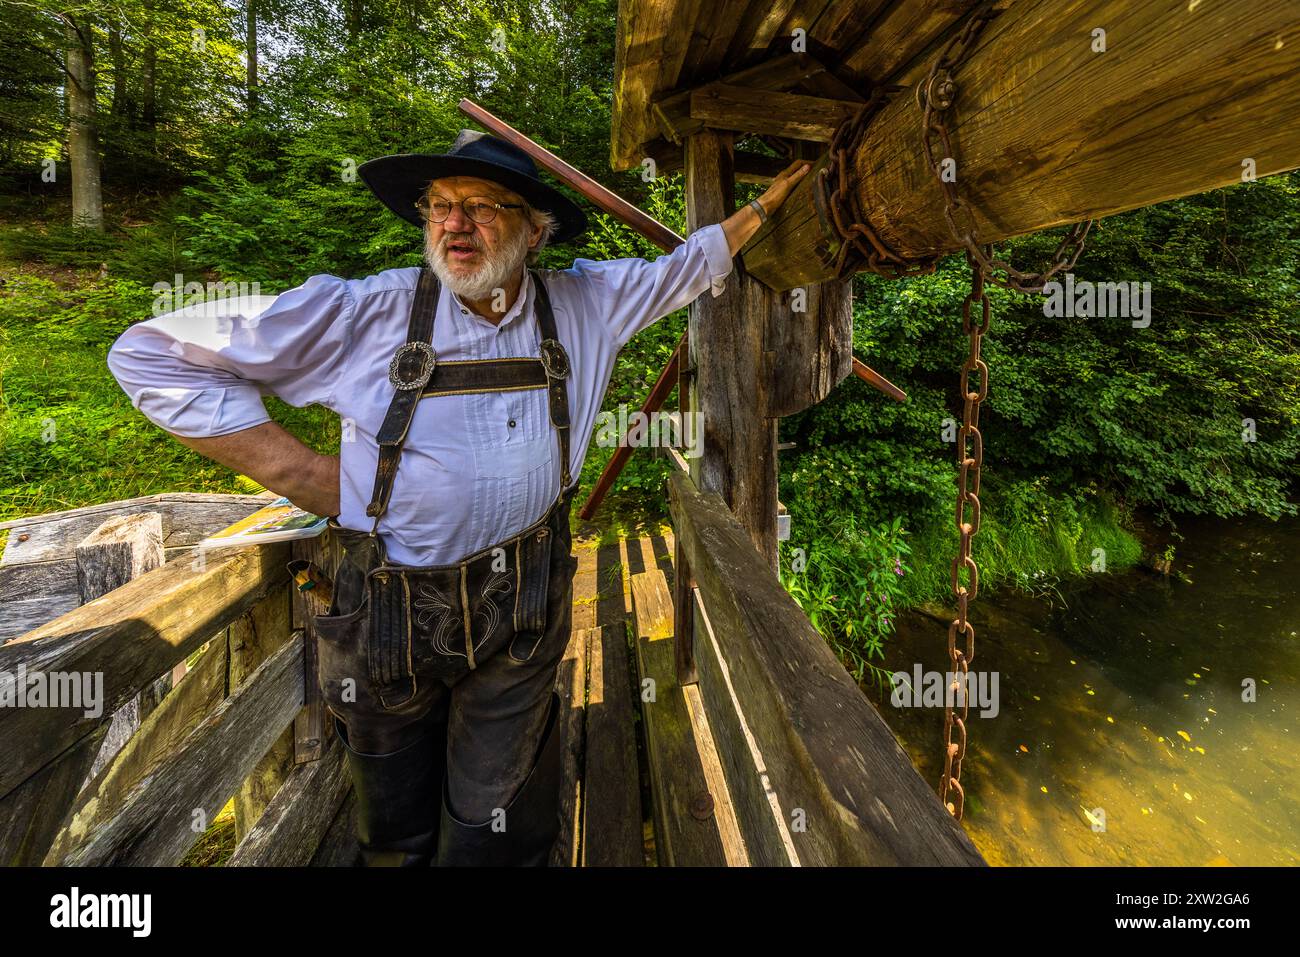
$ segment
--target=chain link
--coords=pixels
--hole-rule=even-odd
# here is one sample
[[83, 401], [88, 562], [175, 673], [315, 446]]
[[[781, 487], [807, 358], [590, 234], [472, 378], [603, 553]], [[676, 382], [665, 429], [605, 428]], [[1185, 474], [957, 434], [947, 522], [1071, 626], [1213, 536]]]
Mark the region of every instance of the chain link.
[[[969, 603], [978, 593], [979, 569], [971, 554], [972, 539], [981, 526], [979, 491], [983, 458], [983, 439], [979, 427], [980, 406], [988, 394], [989, 368], [981, 357], [982, 341], [989, 328], [991, 309], [986, 282], [1026, 293], [1038, 293], [1060, 270], [1072, 268], [1083, 249], [1093, 221], [1073, 225], [1056, 248], [1046, 271], [1026, 274], [994, 255], [993, 246], [979, 242], [974, 211], [957, 191], [956, 177], [944, 176], [943, 160], [956, 160], [946, 115], [959, 96], [955, 75], [973, 49], [984, 27], [999, 15], [1008, 0], [985, 0], [946, 46], [915, 90], [916, 103], [922, 112], [922, 149], [943, 195], [943, 217], [955, 242], [964, 250], [971, 273], [971, 289], [963, 304], [963, 329], [968, 338], [968, 355], [961, 368], [962, 425], [959, 431], [956, 520], [959, 538], [958, 553], [951, 566], [951, 586], [957, 601], [957, 616], [949, 627], [948, 648], [954, 695], [945, 698], [944, 768], [939, 790], [941, 800], [958, 821], [963, 817], [965, 794], [959, 779], [967, 744], [968, 672], [975, 653], [975, 630], [968, 617]], [[849, 182], [850, 159], [870, 122], [900, 86], [877, 86], [852, 119], [838, 127], [828, 148], [828, 156], [814, 184], [814, 202], [824, 232], [837, 235], [839, 242], [819, 251], [823, 263], [840, 280], [866, 269], [895, 279], [935, 272], [940, 255], [909, 259], [890, 250], [871, 227]], [[960, 691], [960, 717], [950, 703]], [[943, 151], [936, 157], [934, 142], [936, 136]], [[980, 307], [978, 321], [971, 319], [974, 306]], [[964, 648], [958, 646], [959, 636], [965, 636]], [[972, 388], [972, 375], [977, 376], [977, 388]]]
[[[994, 256], [992, 247], [980, 244], [976, 232], [974, 210], [958, 194], [956, 176], [944, 176], [943, 160], [956, 161], [946, 114], [957, 99], [958, 89], [954, 76], [971, 52], [984, 27], [1001, 13], [997, 6], [1004, 0], [985, 0], [984, 4], [971, 15], [958, 35], [953, 38], [932, 65], [928, 75], [915, 89], [916, 102], [922, 111], [922, 145], [927, 163], [944, 195], [943, 215], [953, 237], [984, 271], [987, 281], [1025, 293], [1038, 293], [1060, 270], [1072, 268], [1081, 253], [1093, 220], [1074, 224], [1055, 250], [1048, 269], [1041, 273], [1025, 273]], [[937, 136], [943, 149], [937, 159], [933, 140]]]
[[[1057, 248], [1047, 269], [1041, 273], [1024, 273], [994, 255], [992, 246], [979, 243], [973, 209], [958, 194], [955, 176], [945, 177], [942, 160], [956, 160], [947, 118], [959, 92], [954, 75], [967, 58], [985, 25], [997, 16], [996, 0], [988, 0], [972, 15], [932, 65], [927, 78], [916, 87], [916, 101], [922, 112], [922, 145], [927, 162], [944, 195], [943, 215], [953, 237], [964, 249], [971, 276], [970, 290], [962, 305], [963, 331], [968, 339], [968, 353], [959, 377], [964, 412], [957, 442], [957, 496], [955, 518], [958, 534], [958, 550], [951, 567], [950, 584], [957, 603], [957, 615], [948, 628], [949, 665], [953, 683], [945, 699], [943, 772], [939, 787], [940, 799], [958, 821], [964, 816], [965, 793], [960, 778], [968, 741], [969, 669], [975, 655], [975, 629], [969, 619], [969, 603], [978, 595], [979, 569], [971, 553], [972, 539], [979, 532], [981, 513], [979, 494], [983, 460], [983, 437], [979, 427], [980, 408], [988, 393], [989, 369], [981, 355], [983, 337], [989, 330], [991, 307], [986, 282], [1028, 293], [1038, 293], [1060, 270], [1072, 268], [1083, 248], [1092, 221], [1073, 225]], [[936, 159], [933, 140], [937, 135], [943, 154]], [[975, 305], [979, 308], [978, 321], [971, 317]], [[978, 376], [977, 387], [972, 388], [972, 375]], [[953, 703], [960, 699], [960, 714]]]
[[823, 265], [833, 269], [836, 280], [843, 280], [866, 269], [893, 279], [934, 273], [939, 257], [933, 256], [910, 260], [888, 249], [868, 223], [859, 206], [856, 190], [849, 187], [850, 160], [866, 127], [893, 94], [901, 91], [904, 87], [880, 85], [875, 88], [853, 118], [837, 127], [828, 148], [827, 161], [818, 172], [814, 187], [814, 202], [825, 233], [833, 232], [840, 240], [823, 258]]

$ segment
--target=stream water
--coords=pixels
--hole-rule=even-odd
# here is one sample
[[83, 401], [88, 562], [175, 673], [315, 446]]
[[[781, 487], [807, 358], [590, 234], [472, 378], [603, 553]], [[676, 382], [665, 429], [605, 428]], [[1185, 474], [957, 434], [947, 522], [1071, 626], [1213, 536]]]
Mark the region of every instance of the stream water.
[[[1188, 580], [1141, 570], [1115, 575], [1096, 575], [1040, 596], [1007, 591], [977, 597], [975, 671], [998, 672], [998, 714], [981, 718], [971, 706], [968, 749], [962, 777], [967, 793], [964, 827], [990, 864], [1300, 865], [1300, 752], [1295, 731], [1300, 715], [1300, 522], [1194, 521], [1182, 522], [1173, 568]], [[929, 784], [937, 784], [941, 769], [942, 707], [895, 707], [888, 687], [867, 692]], [[946, 624], [910, 613], [887, 644], [886, 670], [947, 671]]]

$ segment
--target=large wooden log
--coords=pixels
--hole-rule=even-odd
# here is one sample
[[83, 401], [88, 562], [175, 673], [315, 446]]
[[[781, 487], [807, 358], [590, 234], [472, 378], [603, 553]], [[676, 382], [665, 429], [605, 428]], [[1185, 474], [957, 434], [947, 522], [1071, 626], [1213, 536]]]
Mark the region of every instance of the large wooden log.
[[248, 681], [200, 724], [177, 751], [138, 782], [120, 810], [107, 820], [89, 805], [69, 823], [50, 852], [46, 863], [83, 866], [112, 865], [171, 866], [179, 861], [295, 715], [303, 703], [303, 642], [292, 639], [258, 667]]
[[258, 547], [225, 550], [211, 554], [201, 572], [185, 559], [174, 561], [0, 647], [0, 695], [14, 695], [20, 667], [29, 675], [35, 672], [87, 676], [102, 681], [101, 714], [86, 714], [87, 709], [14, 707], [0, 709], [0, 739], [5, 741], [6, 760], [0, 763], [0, 796], [7, 793], [61, 752], [108, 721], [113, 712], [161, 674], [177, 664], [275, 588], [283, 587], [288, 549], [282, 542]]
[[[956, 75], [958, 94], [948, 120], [955, 144], [956, 187], [972, 209], [978, 238], [987, 242], [1122, 211], [1241, 182], [1244, 162], [1253, 161], [1256, 176], [1264, 176], [1300, 167], [1300, 140], [1294, 119], [1300, 112], [1300, 20], [1294, 0], [1244, 0], [1235, 4], [1168, 0], [1020, 0], [986, 26], [976, 48]], [[957, 250], [942, 213], [942, 194], [921, 151], [919, 110], [910, 88], [896, 96], [873, 120], [852, 158], [849, 183], [872, 228], [888, 248], [908, 258]], [[747, 271], [776, 290], [825, 280], [831, 274], [824, 258], [838, 238], [823, 232], [811, 195], [820, 162], [741, 254]], [[1093, 30], [1106, 30], [1106, 52], [1093, 52]]]
[[[676, 531], [708, 607], [708, 622], [719, 662], [716, 669], [700, 655], [701, 683], [725, 667], [730, 687], [705, 695], [710, 702], [728, 698], [743, 709], [743, 721], [761, 758], [766, 782], [755, 764], [749, 784], [736, 790], [747, 821], [761, 820], [760, 807], [769, 786], [800, 864], [978, 865], [983, 861], [958, 824], [909, 761], [891, 732], [791, 597], [771, 575], [745, 533], [716, 494], [699, 491], [684, 474], [674, 473], [669, 477], [670, 507]], [[777, 864], [787, 837], [772, 823], [759, 843], [762, 861]], [[718, 753], [735, 756], [751, 747], [744, 737], [721, 740]], [[734, 733], [739, 724], [714, 719], [714, 734]]]

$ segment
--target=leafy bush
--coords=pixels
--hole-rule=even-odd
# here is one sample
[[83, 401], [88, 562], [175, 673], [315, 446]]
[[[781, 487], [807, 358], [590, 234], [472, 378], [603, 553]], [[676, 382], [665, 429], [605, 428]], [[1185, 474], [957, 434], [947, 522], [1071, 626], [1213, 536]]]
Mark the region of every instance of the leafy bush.
[[904, 603], [905, 591], [901, 581], [912, 571], [905, 561], [910, 552], [901, 518], [869, 528], [848, 515], [833, 532], [822, 531], [807, 548], [782, 544], [781, 583], [809, 617], [810, 622], [833, 644], [850, 672], [860, 682], [868, 673], [880, 680], [886, 674], [870, 662], [872, 657], [883, 659], [883, 641], [893, 632], [896, 613]]

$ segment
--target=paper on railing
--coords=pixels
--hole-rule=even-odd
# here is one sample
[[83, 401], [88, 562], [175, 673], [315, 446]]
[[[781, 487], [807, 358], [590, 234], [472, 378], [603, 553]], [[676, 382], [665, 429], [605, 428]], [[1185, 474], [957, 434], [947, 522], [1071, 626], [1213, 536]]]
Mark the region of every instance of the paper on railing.
[[308, 513], [294, 505], [286, 498], [281, 497], [221, 531], [199, 542], [198, 547], [201, 551], [224, 547], [243, 546], [316, 537], [327, 528], [328, 518]]

